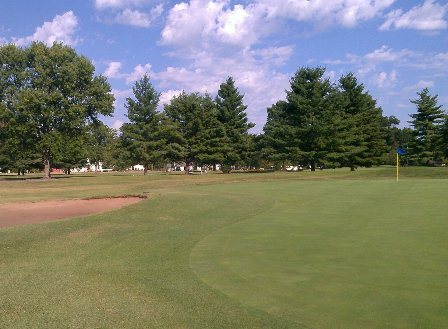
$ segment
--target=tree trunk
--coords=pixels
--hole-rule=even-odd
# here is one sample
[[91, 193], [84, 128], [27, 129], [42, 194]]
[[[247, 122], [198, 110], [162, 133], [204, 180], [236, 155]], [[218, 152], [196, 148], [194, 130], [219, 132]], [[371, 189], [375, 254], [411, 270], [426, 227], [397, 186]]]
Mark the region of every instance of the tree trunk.
[[50, 159], [49, 150], [44, 150], [43, 154], [44, 172], [44, 179], [51, 179], [51, 172]]
[[314, 160], [313, 161], [312, 160], [310, 164], [311, 166], [311, 171], [315, 171], [316, 169], [316, 164]]
[[146, 163], [144, 166], [143, 174], [146, 175], [148, 170], [148, 166]]

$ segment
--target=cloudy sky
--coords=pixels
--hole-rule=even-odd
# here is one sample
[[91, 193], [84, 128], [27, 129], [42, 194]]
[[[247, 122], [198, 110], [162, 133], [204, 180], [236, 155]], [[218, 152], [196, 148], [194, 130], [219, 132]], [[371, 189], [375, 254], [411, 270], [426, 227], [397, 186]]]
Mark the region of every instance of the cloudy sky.
[[0, 43], [14, 43], [23, 47], [36, 39], [50, 44], [55, 41], [65, 42], [92, 60], [98, 73], [107, 76], [116, 98], [115, 116], [104, 121], [117, 128], [126, 120], [124, 106], [125, 98], [131, 96], [133, 83], [145, 73], [149, 74], [153, 83], [162, 94], [161, 102], [167, 102], [182, 90], [189, 91], [207, 92], [214, 96], [220, 84], [229, 76], [233, 76], [239, 89], [245, 96], [249, 119], [257, 125], [253, 132], [261, 132], [265, 120], [267, 107], [285, 96], [291, 76], [302, 66], [325, 66], [329, 77], [335, 82], [342, 74], [353, 72], [377, 100], [386, 115], [393, 115], [399, 118], [403, 127], [415, 109], [409, 101], [424, 87], [429, 87], [431, 94], [438, 94], [440, 103], [448, 109], [448, 4], [446, 0], [196, 0], [185, 1], [135, 0], [66, 0], [14, 1], [0, 0]]

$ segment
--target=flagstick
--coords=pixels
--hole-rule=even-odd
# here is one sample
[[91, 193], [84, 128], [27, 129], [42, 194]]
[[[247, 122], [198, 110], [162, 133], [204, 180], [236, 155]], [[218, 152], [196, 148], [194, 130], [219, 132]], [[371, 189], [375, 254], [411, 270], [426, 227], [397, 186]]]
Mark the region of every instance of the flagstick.
[[400, 180], [399, 179], [399, 155], [397, 151], [396, 158], [396, 181]]

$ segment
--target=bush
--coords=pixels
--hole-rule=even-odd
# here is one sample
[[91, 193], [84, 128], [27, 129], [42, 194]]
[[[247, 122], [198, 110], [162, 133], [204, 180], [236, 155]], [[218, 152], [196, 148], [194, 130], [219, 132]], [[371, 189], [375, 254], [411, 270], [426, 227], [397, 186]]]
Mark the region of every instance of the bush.
[[229, 165], [221, 165], [221, 169], [222, 173], [227, 174], [229, 174], [231, 171], [231, 166]]

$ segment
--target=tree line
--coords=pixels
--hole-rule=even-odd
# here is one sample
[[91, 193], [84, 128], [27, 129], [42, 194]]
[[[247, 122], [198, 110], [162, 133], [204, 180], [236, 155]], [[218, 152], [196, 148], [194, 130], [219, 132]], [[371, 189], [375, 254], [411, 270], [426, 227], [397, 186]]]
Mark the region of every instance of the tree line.
[[215, 168], [219, 164], [222, 172], [230, 172], [231, 168], [284, 167], [291, 164], [323, 168], [370, 166], [393, 163], [396, 147], [401, 146], [407, 150], [406, 163], [417, 165], [433, 164], [448, 158], [448, 118], [437, 99], [425, 88], [412, 101], [418, 111], [410, 116], [410, 128], [398, 128], [398, 118], [385, 116], [376, 101], [352, 73], [342, 76], [335, 84], [325, 77], [325, 67], [302, 67], [292, 76], [285, 100], [280, 100], [267, 109], [267, 121], [261, 134], [251, 134], [249, 130], [255, 126], [248, 120], [243, 96], [236, 86], [233, 77], [228, 77], [220, 86], [216, 97], [206, 94], [184, 92], [174, 97], [160, 110], [160, 95], [146, 74], [132, 86], [133, 95], [124, 102], [128, 120], [119, 130], [110, 129], [98, 117], [113, 115], [113, 97], [110, 86], [105, 77], [94, 74], [95, 68], [87, 58], [79, 55], [70, 47], [57, 43], [49, 47], [36, 41], [24, 49], [11, 44], [0, 47], [0, 170], [16, 170], [19, 174], [31, 169], [44, 170], [44, 177], [49, 178], [52, 167], [61, 168], [68, 172], [73, 168], [83, 166], [88, 158], [93, 165], [102, 162], [111, 168], [123, 169], [138, 163], [144, 165], [144, 174], [150, 169], [163, 168], [167, 163], [182, 162], [186, 165], [209, 166]]

